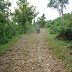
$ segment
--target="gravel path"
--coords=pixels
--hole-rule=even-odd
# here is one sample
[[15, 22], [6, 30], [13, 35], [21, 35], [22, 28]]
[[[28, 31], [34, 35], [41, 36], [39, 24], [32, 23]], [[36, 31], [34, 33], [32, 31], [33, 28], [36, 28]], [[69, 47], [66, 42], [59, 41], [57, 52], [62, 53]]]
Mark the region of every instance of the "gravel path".
[[46, 41], [47, 33], [46, 34], [46, 29], [41, 29], [41, 30], [40, 34], [35, 34], [37, 33], [30, 34], [20, 38], [17, 42], [15, 42], [7, 51], [0, 55], [0, 72], [67, 72], [65, 68], [63, 66], [62, 62], [59, 60], [57, 58], [52, 51], [50, 47]]

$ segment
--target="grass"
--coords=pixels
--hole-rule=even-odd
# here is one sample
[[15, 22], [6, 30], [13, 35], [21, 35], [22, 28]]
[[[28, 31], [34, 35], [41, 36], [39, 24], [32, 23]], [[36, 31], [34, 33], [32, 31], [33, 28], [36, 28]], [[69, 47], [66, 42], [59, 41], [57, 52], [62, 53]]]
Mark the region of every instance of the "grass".
[[0, 46], [0, 53], [4, 52], [6, 50], [14, 43], [21, 37], [25, 35], [26, 34], [21, 34], [23, 35], [18, 35], [17, 37], [13, 37], [7, 44], [1, 45]]
[[[21, 37], [25, 35], [26, 34], [21, 34], [23, 35], [18, 35], [17, 37], [13, 37], [7, 44], [1, 45], [0, 46], [0, 53], [4, 52], [6, 50], [15, 42]], [[36, 30], [33, 26], [33, 29], [32, 27], [26, 35], [28, 35], [36, 31]]]
[[70, 51], [72, 51], [72, 48], [67, 48], [66, 46], [70, 44], [72, 45], [72, 41], [65, 41], [57, 40], [56, 37], [58, 34], [50, 34], [49, 29], [47, 29], [48, 37], [47, 36], [46, 40], [50, 46], [51, 48], [55, 53], [58, 58], [59, 59], [63, 61], [66, 67], [69, 67], [67, 68], [71, 69], [72, 72], [72, 55], [70, 55]]

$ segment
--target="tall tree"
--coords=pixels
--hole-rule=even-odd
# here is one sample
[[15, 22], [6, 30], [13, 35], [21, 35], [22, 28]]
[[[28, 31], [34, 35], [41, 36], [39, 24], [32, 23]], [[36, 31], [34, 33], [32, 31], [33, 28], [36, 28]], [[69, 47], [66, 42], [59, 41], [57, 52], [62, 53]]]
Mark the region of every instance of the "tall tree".
[[10, 7], [8, 6], [11, 6], [11, 4], [12, 3], [8, 2], [8, 5], [6, 1], [2, 0], [0, 0], [0, 44], [5, 43], [7, 41], [8, 37], [7, 38], [7, 33], [8, 29], [7, 31], [8, 23], [9, 25], [10, 21], [8, 17], [8, 15], [6, 9]]
[[41, 15], [43, 16], [37, 18], [37, 23], [39, 23], [41, 27], [44, 27], [45, 21], [45, 17], [46, 19], [45, 14]]
[[[15, 9], [15, 11], [13, 19], [15, 21], [19, 24], [17, 25], [21, 24], [24, 28], [24, 33], [26, 33], [26, 27], [28, 26], [25, 26], [31, 24], [32, 23], [32, 19], [36, 17], [38, 13], [36, 13], [36, 7], [32, 6], [27, 6], [30, 4], [26, 1], [28, 0], [19, 0], [17, 3], [17, 4], [19, 7], [19, 9]], [[30, 24], [28, 24], [28, 23], [29, 23]]]
[[64, 24], [63, 15], [63, 0], [62, 1], [62, 6], [61, 4], [62, 8], [62, 24], [64, 28]]
[[47, 6], [48, 7], [52, 7], [58, 10], [59, 13], [62, 17], [62, 26], [64, 26], [63, 17], [63, 7], [64, 9], [66, 7], [66, 3], [67, 5], [69, 0], [50, 0]]

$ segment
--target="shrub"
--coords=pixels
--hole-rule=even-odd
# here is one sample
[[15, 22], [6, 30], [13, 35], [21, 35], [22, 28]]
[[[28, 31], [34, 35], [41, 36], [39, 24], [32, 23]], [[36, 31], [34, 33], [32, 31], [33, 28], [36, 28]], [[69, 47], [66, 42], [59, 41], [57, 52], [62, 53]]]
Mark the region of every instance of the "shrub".
[[68, 13], [69, 14], [64, 14], [64, 27], [62, 27], [62, 21], [60, 17], [52, 21], [51, 20], [50, 32], [51, 34], [55, 34], [58, 33], [59, 35], [57, 36], [62, 37], [63, 37], [68, 40], [72, 40], [72, 14]]

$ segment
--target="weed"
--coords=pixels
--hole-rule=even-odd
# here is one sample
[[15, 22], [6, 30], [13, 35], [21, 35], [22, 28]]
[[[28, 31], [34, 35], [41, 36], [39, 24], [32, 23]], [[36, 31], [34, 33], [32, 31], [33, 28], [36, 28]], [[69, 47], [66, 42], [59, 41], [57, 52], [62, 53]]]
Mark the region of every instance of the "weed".
[[49, 29], [47, 29], [48, 37], [46, 39], [48, 40], [46, 40], [50, 46], [51, 48], [55, 53], [59, 60], [60, 58], [63, 62], [64, 61], [66, 67], [70, 68], [68, 69], [72, 68], [72, 58], [70, 54], [69, 53], [72, 49], [70, 48], [64, 47], [70, 44], [72, 44], [72, 42], [70, 41], [65, 41], [57, 40], [56, 37], [58, 34], [50, 34]]
[[25, 35], [23, 34], [21, 35], [16, 36], [18, 37], [13, 37], [7, 44], [1, 45], [0, 46], [0, 53], [1, 53], [8, 49], [8, 47], [9, 47], [21, 37]]

